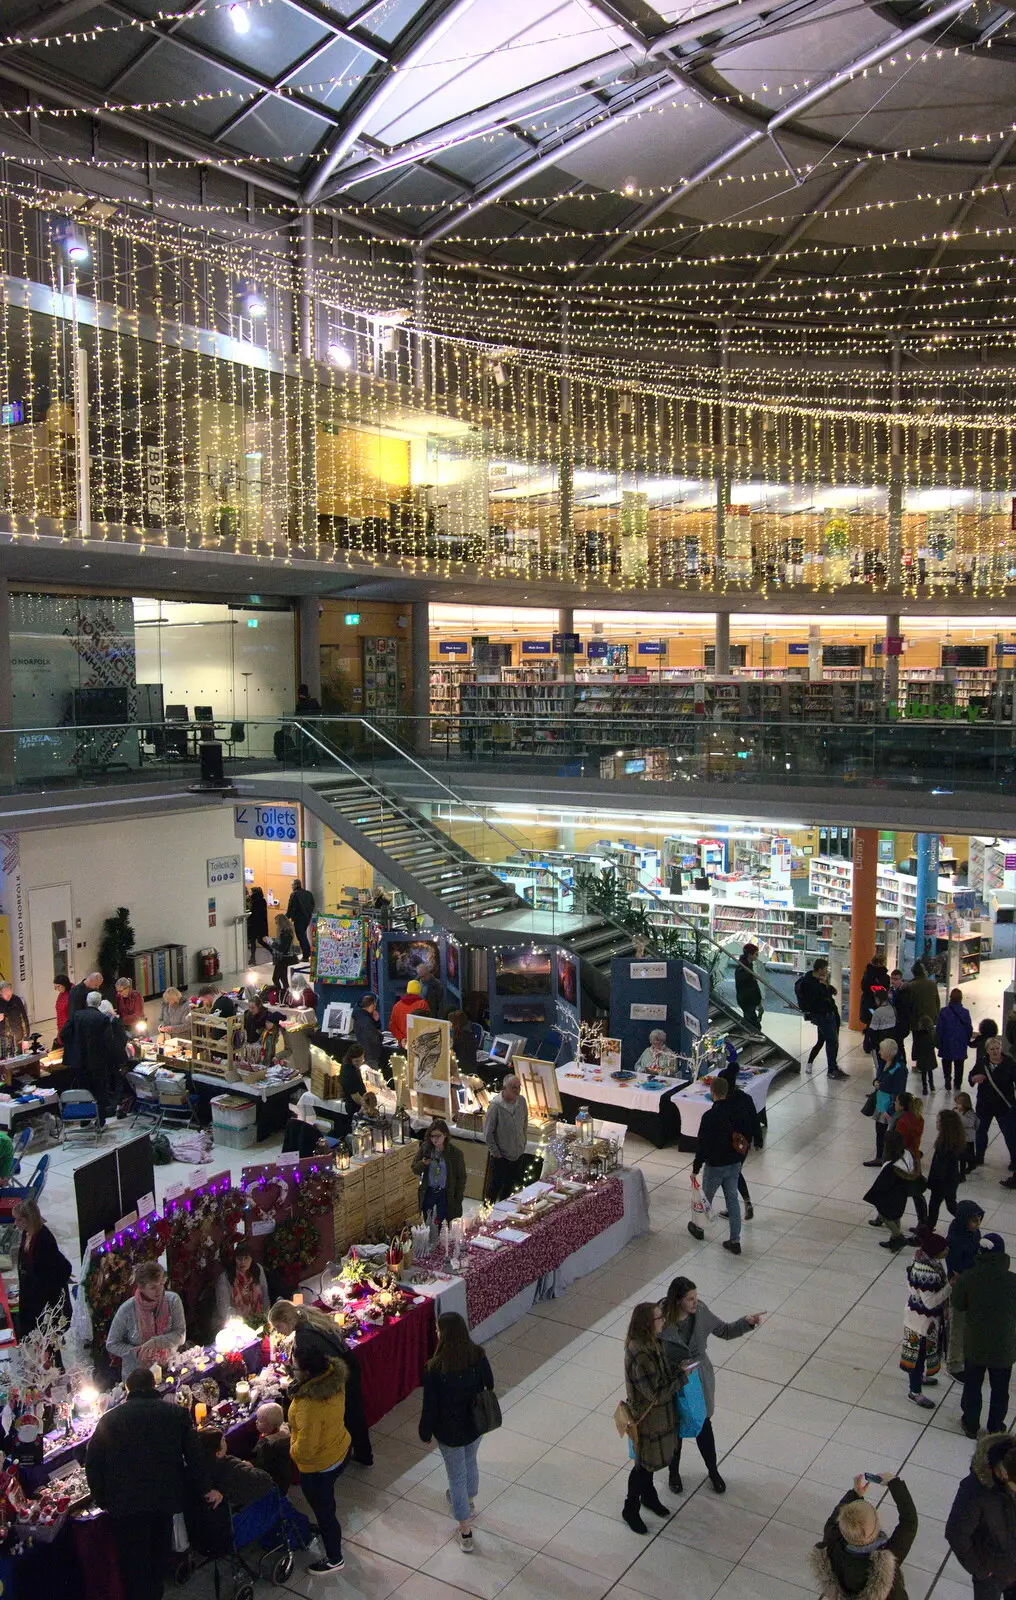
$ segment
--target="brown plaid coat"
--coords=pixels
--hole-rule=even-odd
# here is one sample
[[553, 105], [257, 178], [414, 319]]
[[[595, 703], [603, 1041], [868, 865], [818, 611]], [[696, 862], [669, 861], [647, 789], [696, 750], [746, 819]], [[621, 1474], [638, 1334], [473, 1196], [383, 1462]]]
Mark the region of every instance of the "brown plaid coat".
[[633, 1417], [638, 1420], [638, 1435], [635, 1451], [637, 1463], [651, 1472], [667, 1466], [677, 1446], [677, 1429], [675, 1397], [683, 1381], [683, 1373], [671, 1374], [661, 1340], [656, 1339], [649, 1345], [625, 1344], [625, 1374], [626, 1398]]

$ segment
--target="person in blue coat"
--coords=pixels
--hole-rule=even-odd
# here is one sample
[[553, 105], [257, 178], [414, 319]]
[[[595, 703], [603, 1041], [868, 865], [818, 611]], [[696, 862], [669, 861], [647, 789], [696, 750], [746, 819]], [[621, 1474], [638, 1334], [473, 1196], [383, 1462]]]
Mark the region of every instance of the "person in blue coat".
[[896, 1039], [884, 1038], [879, 1045], [879, 1059], [876, 1067], [875, 1086], [876, 1095], [875, 1116], [876, 1156], [863, 1164], [869, 1167], [880, 1167], [883, 1163], [883, 1148], [890, 1117], [898, 1095], [906, 1092], [908, 1072], [905, 1058], [899, 1058]]
[[945, 1089], [958, 1091], [962, 1088], [964, 1066], [968, 1049], [972, 1041], [974, 1032], [969, 1011], [963, 1004], [963, 997], [960, 988], [954, 988], [950, 993], [948, 1005], [939, 1012], [935, 1032], [936, 1048], [942, 1061]]

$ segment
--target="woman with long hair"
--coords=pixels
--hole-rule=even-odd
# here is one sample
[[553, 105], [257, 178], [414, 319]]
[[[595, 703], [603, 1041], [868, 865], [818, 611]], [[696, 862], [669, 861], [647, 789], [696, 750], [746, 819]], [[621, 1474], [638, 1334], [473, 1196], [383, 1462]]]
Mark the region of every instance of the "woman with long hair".
[[271, 954], [271, 947], [268, 940], [269, 928], [269, 920], [268, 907], [264, 892], [259, 886], [251, 886], [247, 902], [246, 931], [250, 966], [255, 966], [258, 946], [262, 946]]
[[289, 967], [300, 960], [301, 953], [293, 925], [287, 917], [280, 914], [275, 918], [276, 938], [268, 944], [273, 960], [272, 983], [276, 990], [281, 1004], [289, 985]]
[[53, 1234], [44, 1222], [37, 1202], [31, 1198], [18, 1201], [13, 1207], [12, 1218], [21, 1235], [18, 1249], [17, 1266], [19, 1290], [18, 1321], [19, 1338], [23, 1338], [37, 1327], [40, 1319], [47, 1310], [59, 1308], [69, 1324], [71, 1313], [69, 1282], [72, 1275], [71, 1265], [61, 1252]]
[[424, 1219], [434, 1215], [439, 1223], [461, 1218], [466, 1182], [466, 1167], [463, 1153], [453, 1144], [447, 1122], [441, 1118], [434, 1118], [421, 1141], [419, 1152], [412, 1164], [412, 1171], [420, 1177], [419, 1206]]
[[664, 1518], [672, 1514], [660, 1499], [653, 1480], [653, 1472], [668, 1465], [678, 1444], [675, 1397], [687, 1378], [683, 1370], [671, 1371], [661, 1339], [663, 1316], [658, 1304], [646, 1301], [634, 1307], [628, 1327], [624, 1349], [626, 1400], [632, 1423], [630, 1437], [635, 1461], [630, 1471], [622, 1518], [633, 1531], [644, 1535], [648, 1530], [640, 1514], [641, 1506]]
[[301, 1488], [311, 1508], [325, 1553], [324, 1558], [311, 1563], [308, 1570], [315, 1575], [343, 1569], [341, 1530], [335, 1507], [335, 1486], [350, 1453], [350, 1437], [345, 1424], [345, 1366], [337, 1357], [329, 1358], [318, 1349], [308, 1349], [294, 1359], [295, 1384], [290, 1389], [289, 1423], [291, 1457], [299, 1472]]
[[[711, 1420], [715, 1405], [715, 1372], [708, 1353], [708, 1338], [714, 1336], [727, 1340], [738, 1338], [754, 1330], [762, 1320], [764, 1313], [757, 1313], [729, 1322], [722, 1321], [700, 1300], [696, 1284], [688, 1277], [678, 1277], [672, 1281], [662, 1305], [663, 1325], [662, 1340], [671, 1372], [693, 1366], [698, 1373], [705, 1403], [705, 1420], [695, 1438], [714, 1491], [721, 1495], [727, 1486], [718, 1469], [715, 1439]], [[669, 1463], [669, 1486], [672, 1492], [679, 1494], [684, 1490], [680, 1474], [681, 1440], [679, 1436]]]
[[352, 1441], [353, 1462], [366, 1467], [373, 1465], [373, 1454], [363, 1397], [361, 1372], [357, 1356], [341, 1335], [332, 1318], [326, 1313], [313, 1306], [299, 1306], [280, 1298], [271, 1308], [268, 1318], [270, 1327], [278, 1334], [291, 1341], [290, 1347], [296, 1360], [311, 1350], [341, 1360], [345, 1367], [345, 1422]]
[[472, 1341], [466, 1322], [458, 1313], [444, 1313], [437, 1318], [438, 1339], [436, 1351], [425, 1369], [419, 1435], [424, 1444], [436, 1438], [444, 1463], [449, 1485], [447, 1496], [458, 1524], [460, 1548], [468, 1554], [473, 1548], [472, 1520], [479, 1483], [477, 1457], [481, 1434], [474, 1416], [475, 1403], [482, 1390], [494, 1388], [493, 1374], [483, 1349]]
[[267, 1318], [269, 1305], [268, 1288], [263, 1268], [253, 1260], [250, 1245], [244, 1240], [238, 1243], [232, 1253], [226, 1260], [215, 1286], [216, 1310], [220, 1329], [232, 1318], [237, 1318], [254, 1327], [260, 1326]]

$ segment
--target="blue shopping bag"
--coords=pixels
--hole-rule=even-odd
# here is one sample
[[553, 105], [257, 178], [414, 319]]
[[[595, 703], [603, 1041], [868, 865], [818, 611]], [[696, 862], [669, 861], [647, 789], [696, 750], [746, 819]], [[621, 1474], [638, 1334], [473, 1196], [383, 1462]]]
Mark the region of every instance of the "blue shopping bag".
[[697, 1438], [706, 1420], [706, 1402], [699, 1372], [697, 1368], [690, 1373], [678, 1397], [677, 1404], [679, 1438]]

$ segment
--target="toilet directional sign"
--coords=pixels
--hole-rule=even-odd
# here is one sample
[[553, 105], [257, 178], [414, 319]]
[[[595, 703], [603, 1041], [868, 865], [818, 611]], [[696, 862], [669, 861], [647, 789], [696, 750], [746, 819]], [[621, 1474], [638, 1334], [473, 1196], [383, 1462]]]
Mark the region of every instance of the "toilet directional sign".
[[250, 838], [279, 841], [296, 841], [298, 837], [298, 814], [296, 806], [245, 804], [234, 806], [234, 836], [238, 838]]

